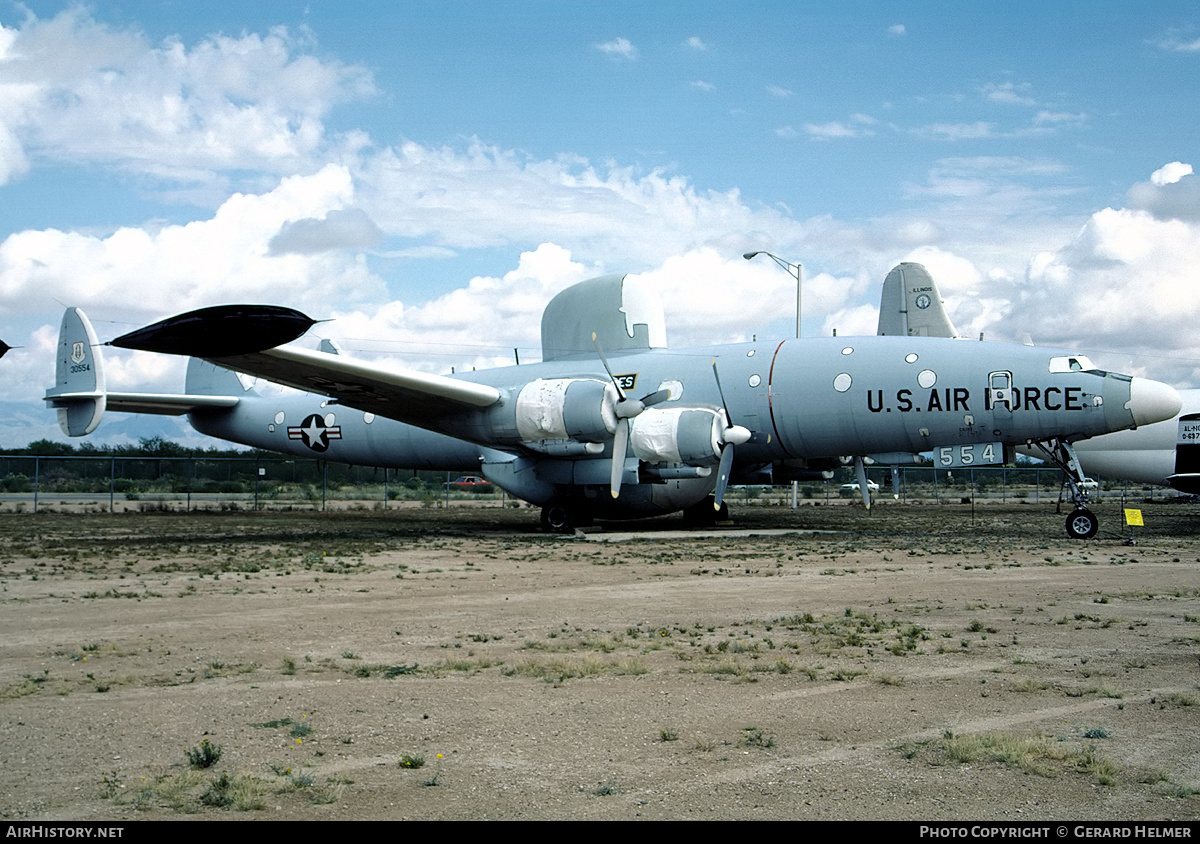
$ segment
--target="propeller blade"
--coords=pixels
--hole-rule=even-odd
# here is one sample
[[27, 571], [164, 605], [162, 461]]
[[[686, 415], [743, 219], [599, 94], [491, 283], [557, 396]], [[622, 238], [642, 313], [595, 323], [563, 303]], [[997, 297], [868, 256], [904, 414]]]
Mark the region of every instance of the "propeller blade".
[[718, 475], [714, 495], [714, 506], [718, 511], [721, 507], [732, 469], [734, 444], [743, 443], [750, 439], [752, 433], [742, 426], [733, 424], [732, 416], [729, 410], [720, 380], [716, 357], [712, 361], [714, 377], [724, 412], [726, 425], [722, 433], [723, 444], [718, 469]]
[[725, 411], [726, 419], [729, 424], [732, 424], [732, 419], [725, 399], [720, 381], [716, 358], [712, 358], [712, 366], [719, 395], [721, 399], [723, 408]]
[[870, 490], [868, 484], [865, 464], [862, 457], [854, 457], [854, 462], [856, 474], [865, 508], [869, 511], [871, 506]]
[[722, 448], [714, 496], [714, 509], [720, 510], [725, 492], [729, 482], [733, 460], [733, 445], [728, 443]]
[[619, 400], [614, 409], [619, 418], [628, 419], [636, 416], [648, 408], [667, 400], [670, 396], [670, 390], [663, 389], [647, 395], [641, 399], [635, 399]]
[[614, 437], [612, 462], [610, 478], [610, 490], [613, 500], [619, 496], [622, 480], [630, 430], [628, 420], [622, 419], [618, 422]]
[[670, 391], [667, 389], [662, 389], [643, 397], [640, 401], [644, 408], [648, 408], [668, 400], [670, 397]]
[[594, 348], [617, 392], [619, 403], [624, 403], [627, 399], [626, 395], [613, 373], [609, 364], [598, 341], [597, 334], [593, 331], [592, 338]]

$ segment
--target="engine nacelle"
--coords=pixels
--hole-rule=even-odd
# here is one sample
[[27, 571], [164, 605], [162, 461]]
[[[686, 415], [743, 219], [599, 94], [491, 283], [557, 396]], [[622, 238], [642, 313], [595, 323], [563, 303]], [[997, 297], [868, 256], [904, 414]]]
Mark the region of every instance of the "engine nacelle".
[[552, 440], [571, 440], [587, 443], [597, 443], [609, 440], [616, 430], [618, 419], [614, 408], [618, 397], [614, 385], [610, 382], [593, 379], [537, 379], [525, 385], [518, 394], [515, 405], [517, 429], [521, 439], [530, 443]]
[[719, 461], [726, 428], [726, 420], [720, 411], [702, 407], [675, 407], [665, 408], [653, 407], [631, 420], [630, 449], [639, 459], [651, 463], [680, 463], [696, 466], [712, 465]]

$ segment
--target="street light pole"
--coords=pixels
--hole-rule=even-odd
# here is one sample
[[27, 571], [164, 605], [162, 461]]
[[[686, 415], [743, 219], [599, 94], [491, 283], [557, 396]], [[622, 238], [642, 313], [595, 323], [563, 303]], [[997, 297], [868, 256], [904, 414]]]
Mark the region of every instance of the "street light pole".
[[789, 262], [769, 252], [764, 251], [744, 252], [743, 259], [750, 260], [760, 255], [764, 255], [770, 258], [778, 265], [795, 278], [797, 282], [796, 309], [796, 337], [801, 338], [801, 312], [803, 268], [802, 264]]
[[[795, 278], [797, 283], [796, 304], [796, 339], [801, 338], [801, 316], [803, 267], [801, 263], [788, 262], [772, 253], [763, 251], [745, 252], [743, 256], [748, 261], [760, 255], [765, 255]], [[798, 510], [798, 481], [793, 480], [791, 487], [791, 509]]]

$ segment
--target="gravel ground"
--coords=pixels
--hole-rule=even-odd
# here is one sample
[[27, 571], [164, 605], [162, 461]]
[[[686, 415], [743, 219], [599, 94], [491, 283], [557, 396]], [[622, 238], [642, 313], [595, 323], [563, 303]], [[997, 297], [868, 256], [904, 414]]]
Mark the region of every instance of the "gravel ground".
[[[1147, 504], [1137, 546], [1124, 544], [1116, 504], [1103, 507], [1101, 537], [1084, 543], [1067, 541], [1052, 504], [905, 506], [734, 507], [735, 529], [679, 536], [677, 520], [579, 537], [549, 537], [536, 532], [536, 511], [474, 508], [261, 513], [0, 514], [0, 818], [33, 820], [173, 818], [302, 819], [1200, 819], [1200, 581], [1196, 574], [1200, 514], [1183, 505]], [[205, 741], [221, 753], [207, 768], [189, 763], [189, 751], [201, 762]]]

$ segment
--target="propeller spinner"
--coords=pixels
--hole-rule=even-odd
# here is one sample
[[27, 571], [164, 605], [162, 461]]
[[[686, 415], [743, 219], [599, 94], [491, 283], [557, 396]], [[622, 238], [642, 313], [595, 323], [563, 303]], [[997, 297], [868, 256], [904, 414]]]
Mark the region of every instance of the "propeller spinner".
[[610, 491], [614, 500], [619, 496], [630, 434], [629, 420], [638, 415], [648, 408], [667, 400], [670, 396], [669, 390], [659, 390], [640, 399], [629, 399], [612, 370], [597, 339], [597, 334], [593, 331], [592, 340], [596, 351], [618, 395], [614, 410], [618, 419], [614, 437], [612, 465], [610, 475]]

